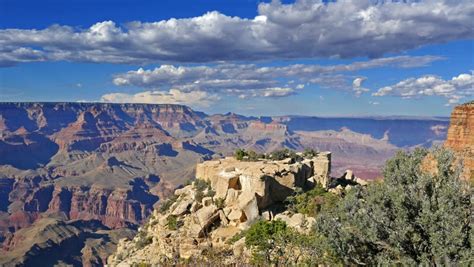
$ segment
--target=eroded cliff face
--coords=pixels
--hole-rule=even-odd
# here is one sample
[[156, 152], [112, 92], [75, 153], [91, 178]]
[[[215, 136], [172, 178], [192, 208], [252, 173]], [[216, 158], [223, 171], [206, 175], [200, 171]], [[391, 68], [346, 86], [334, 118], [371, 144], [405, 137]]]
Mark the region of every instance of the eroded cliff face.
[[[131, 183], [130, 188], [121, 188], [111, 189], [98, 186], [65, 186], [49, 184], [30, 187], [24, 187], [24, 181], [20, 181], [15, 183], [13, 179], [1, 179], [0, 188], [4, 193], [5, 203], [15, 203], [16, 205], [10, 208], [10, 214], [7, 221], [10, 226], [18, 225], [18, 227], [13, 227], [14, 232], [5, 227], [3, 230], [3, 236], [7, 232], [14, 233], [15, 229], [30, 225], [33, 221], [30, 216], [19, 217], [18, 213], [25, 213], [34, 214], [34, 217], [41, 217], [43, 212], [46, 217], [49, 214], [61, 214], [68, 220], [98, 220], [104, 225], [113, 229], [138, 225], [146, 218], [150, 215], [153, 209], [153, 204], [158, 201], [158, 197], [150, 192], [148, 184], [142, 179], [134, 179]], [[6, 214], [8, 205], [2, 209]], [[22, 222], [15, 222], [15, 220], [25, 220]]]
[[[108, 260], [111, 265], [132, 265], [138, 263], [159, 264], [177, 258], [199, 257], [207, 249], [213, 247], [220, 248], [233, 247], [225, 242], [242, 230], [246, 229], [258, 219], [263, 218], [270, 220], [277, 218], [285, 220], [301, 231], [308, 231], [311, 227], [314, 220], [301, 214], [290, 216], [283, 214], [278, 214], [278, 207], [297, 188], [312, 188], [318, 181], [329, 185], [330, 153], [325, 152], [315, 157], [296, 162], [292, 159], [277, 161], [260, 160], [256, 161], [240, 161], [230, 157], [198, 164], [196, 172], [196, 181], [192, 184], [175, 191], [177, 201], [171, 205], [167, 211], [155, 211], [152, 217], [139, 235], [131, 241], [122, 240], [119, 245], [118, 252]], [[170, 218], [176, 218], [179, 227], [170, 229], [169, 224]], [[143, 242], [147, 242], [147, 246], [143, 248]]]
[[474, 181], [474, 101], [455, 107], [451, 115], [451, 121], [449, 126], [447, 139], [445, 143], [445, 147], [452, 149], [463, 163], [463, 178]]
[[14, 266], [53, 266], [59, 263], [62, 265], [66, 262], [70, 265], [75, 266], [103, 266], [106, 262], [106, 257], [115, 250], [116, 244], [120, 238], [131, 237], [134, 235], [134, 231], [124, 228], [123, 229], [111, 230], [101, 224], [100, 222], [92, 220], [86, 221], [71, 221], [67, 222], [60, 218], [52, 217], [38, 219], [33, 224], [18, 231], [4, 242], [8, 244], [8, 253], [2, 252], [0, 259], [0, 265], [5, 267]]
[[[132, 240], [122, 239], [119, 243], [116, 252], [107, 259], [110, 266], [133, 266], [137, 264], [166, 265], [177, 265], [184, 260], [194, 260], [201, 263], [210, 254], [209, 250], [226, 251], [225, 261], [219, 264], [243, 265], [248, 263], [250, 252], [245, 246], [245, 237], [238, 235], [260, 220], [281, 220], [300, 233], [309, 233], [317, 219], [304, 214], [292, 212], [286, 209], [285, 200], [297, 190], [310, 190], [318, 183], [326, 186], [329, 191], [338, 194], [352, 186], [362, 185], [356, 177], [349, 170], [343, 177], [336, 179], [329, 176], [331, 160], [330, 152], [321, 152], [315, 156], [297, 160], [290, 158], [279, 161], [266, 160], [248, 161], [240, 161], [231, 157], [202, 163], [197, 165], [196, 180], [191, 184], [174, 191], [175, 201], [163, 205], [159, 210], [155, 210], [146, 224], [139, 229], [139, 233]], [[293, 250], [295, 260], [313, 256]], [[235, 243], [229, 241], [236, 238]]]

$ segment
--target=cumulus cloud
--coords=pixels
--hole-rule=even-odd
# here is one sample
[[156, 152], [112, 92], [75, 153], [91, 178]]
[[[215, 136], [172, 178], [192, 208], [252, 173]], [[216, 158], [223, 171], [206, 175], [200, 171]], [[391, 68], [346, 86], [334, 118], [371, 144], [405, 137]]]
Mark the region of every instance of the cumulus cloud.
[[356, 96], [358, 97], [364, 93], [369, 92], [370, 90], [366, 88], [362, 87], [362, 83], [368, 78], [365, 77], [357, 77], [357, 78], [353, 80], [353, 87], [352, 89]]
[[432, 75], [427, 75], [417, 78], [409, 78], [393, 85], [380, 88], [377, 92], [373, 93], [373, 96], [392, 96], [404, 98], [417, 98], [429, 96], [438, 96], [445, 97], [448, 101], [447, 105], [455, 104], [459, 103], [462, 99], [472, 97], [474, 94], [474, 82], [473, 71], [470, 74], [466, 73], [456, 76], [449, 80], [445, 80], [438, 76]]
[[134, 94], [118, 93], [114, 93], [106, 94], [101, 97], [101, 102], [122, 103], [156, 103], [175, 104], [179, 104], [188, 105], [194, 107], [208, 107], [220, 98], [216, 95], [201, 91], [183, 92], [176, 89], [172, 89], [167, 92], [161, 91], [147, 91]]
[[194, 18], [171, 19], [154, 22], [131, 22], [121, 27], [112, 21], [99, 22], [86, 29], [80, 29], [64, 25], [54, 25], [44, 29], [0, 29], [0, 65], [4, 66], [33, 61], [54, 61], [58, 60], [139, 64], [163, 62], [206, 62], [275, 59], [338, 57], [342, 58], [365, 57], [379, 57], [387, 53], [404, 51], [426, 45], [474, 37], [474, 28], [471, 21], [474, 16], [474, 2], [470, 0], [375, 1], [367, 0], [350, 0], [325, 3], [321, 0], [299, 0], [291, 4], [283, 4], [278, 1], [258, 4], [258, 15], [252, 19], [227, 16], [215, 11]]
[[224, 64], [209, 66], [184, 66], [162, 65], [154, 69], [147, 70], [140, 68], [136, 70], [118, 74], [114, 76], [113, 83], [118, 86], [132, 86], [153, 89], [162, 89], [175, 88], [186, 93], [194, 90], [223, 93], [244, 98], [260, 96], [265, 97], [280, 97], [294, 94], [303, 89], [306, 84], [315, 84], [325, 88], [352, 91], [358, 96], [369, 89], [361, 87], [362, 80], [352, 82], [354, 78], [346, 73], [367, 69], [383, 67], [391, 67], [404, 68], [424, 66], [444, 58], [433, 56], [399, 56], [397, 57], [382, 58], [348, 64], [332, 65], [310, 65], [296, 64], [279, 67], [269, 66], [260, 67], [253, 64]]

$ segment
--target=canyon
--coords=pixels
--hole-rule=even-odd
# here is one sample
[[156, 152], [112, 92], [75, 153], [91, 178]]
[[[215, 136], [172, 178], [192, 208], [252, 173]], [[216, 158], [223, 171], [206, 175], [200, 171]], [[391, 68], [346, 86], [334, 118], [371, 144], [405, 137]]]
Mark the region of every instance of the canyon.
[[[332, 152], [331, 176], [339, 177], [351, 168], [358, 177], [373, 179], [380, 177], [381, 167], [397, 150], [443, 143], [449, 133], [447, 145], [455, 148], [459, 138], [473, 137], [466, 129], [448, 130], [449, 122], [447, 118], [370, 117], [362, 118], [330, 118], [295, 116], [253, 117], [230, 113], [209, 115], [181, 105], [151, 104], [57, 103], [0, 103], [0, 236], [1, 248], [0, 264], [8, 266], [20, 265], [39, 260], [47, 253], [54, 256], [64, 252], [63, 248], [68, 247], [71, 258], [61, 260], [63, 264], [102, 266], [120, 238], [130, 236], [153, 212], [159, 201], [172, 195], [175, 188], [195, 176], [195, 167], [198, 163], [231, 155], [236, 149], [241, 148], [262, 153], [284, 148], [301, 151], [307, 148]], [[461, 126], [466, 122], [463, 108], [458, 115]], [[62, 246], [69, 243], [77, 245]]]

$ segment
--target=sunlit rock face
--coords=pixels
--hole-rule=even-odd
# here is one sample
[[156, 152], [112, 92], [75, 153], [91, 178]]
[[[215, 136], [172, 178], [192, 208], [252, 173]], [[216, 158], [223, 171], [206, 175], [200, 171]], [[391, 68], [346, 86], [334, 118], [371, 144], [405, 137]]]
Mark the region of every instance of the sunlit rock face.
[[474, 180], [474, 101], [455, 107], [451, 115], [451, 119], [447, 139], [444, 146], [455, 151], [461, 161], [462, 159], [463, 167], [463, 178]]
[[236, 256], [244, 249], [242, 241], [232, 244], [227, 241], [241, 231], [247, 229], [258, 220], [283, 220], [290, 226], [301, 232], [309, 232], [315, 221], [314, 217], [301, 214], [292, 214], [285, 210], [284, 201], [299, 188], [305, 190], [313, 188], [317, 182], [325, 186], [329, 185], [330, 158], [331, 154], [327, 152], [320, 152], [315, 157], [300, 159], [288, 158], [284, 160], [269, 160], [241, 161], [232, 157], [216, 160], [206, 161], [196, 165], [196, 180], [191, 184], [174, 191], [176, 201], [165, 209], [155, 210], [149, 221], [141, 228], [139, 234], [132, 240], [120, 240], [116, 253], [109, 257], [108, 262], [111, 266], [127, 266], [142, 262], [153, 264], [159, 264], [175, 258], [199, 257], [209, 248], [220, 248], [232, 250], [233, 256], [228, 257], [229, 263], [236, 261]]

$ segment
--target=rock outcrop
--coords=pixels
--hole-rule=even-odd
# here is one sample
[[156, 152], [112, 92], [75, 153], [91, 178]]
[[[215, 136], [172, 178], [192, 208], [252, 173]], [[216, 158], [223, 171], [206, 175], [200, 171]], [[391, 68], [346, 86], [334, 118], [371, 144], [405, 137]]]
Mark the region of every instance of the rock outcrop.
[[452, 149], [463, 164], [463, 179], [474, 181], [474, 101], [455, 107], [451, 115], [451, 121], [449, 126], [447, 139], [445, 143], [445, 147]]
[[[242, 241], [231, 244], [229, 240], [243, 230], [247, 229], [258, 220], [283, 220], [291, 227], [301, 232], [308, 232], [314, 224], [315, 219], [306, 215], [297, 213], [293, 214], [284, 209], [283, 201], [289, 196], [294, 194], [296, 188], [310, 189], [314, 187], [316, 183], [325, 182], [329, 186], [330, 153], [324, 152], [312, 158], [303, 159], [299, 161], [290, 158], [280, 161], [259, 160], [255, 161], [240, 161], [230, 157], [219, 160], [209, 161], [199, 164], [196, 169], [196, 179], [193, 183], [175, 191], [175, 201], [163, 204], [159, 211], [155, 210], [149, 221], [139, 230], [139, 234], [131, 241], [123, 239], [118, 244], [117, 252], [108, 258], [108, 265], [113, 266], [128, 266], [141, 263], [152, 264], [164, 264], [172, 262], [176, 259], [188, 259], [192, 257], [205, 257], [205, 251], [212, 248], [230, 250], [236, 255], [246, 253]], [[233, 263], [230, 257], [228, 263]]]

